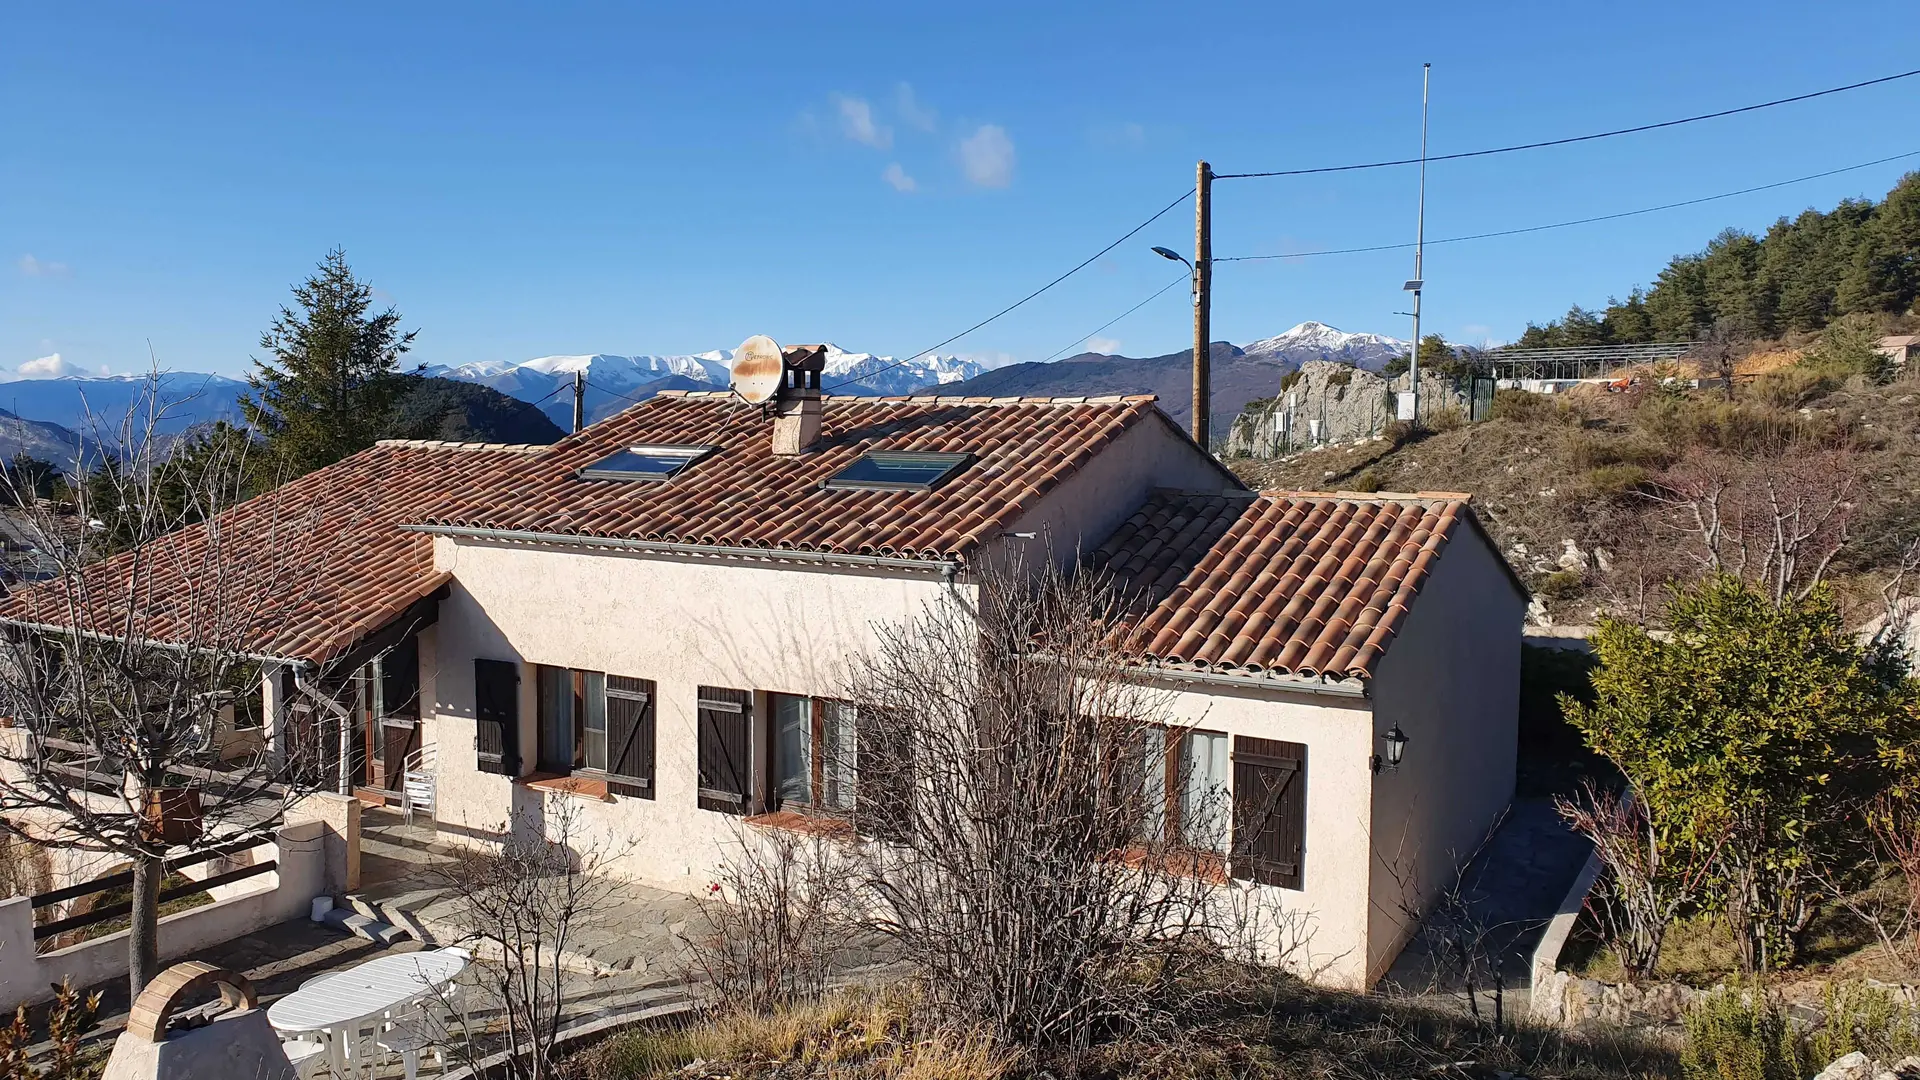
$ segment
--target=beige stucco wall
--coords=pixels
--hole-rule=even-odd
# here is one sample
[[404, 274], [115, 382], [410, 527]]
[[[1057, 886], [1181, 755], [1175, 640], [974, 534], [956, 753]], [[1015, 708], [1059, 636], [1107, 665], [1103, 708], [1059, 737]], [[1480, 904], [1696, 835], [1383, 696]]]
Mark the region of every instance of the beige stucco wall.
[[1290, 940], [1277, 943], [1296, 950], [1289, 960], [1297, 969], [1329, 984], [1359, 989], [1366, 985], [1368, 874], [1367, 858], [1372, 774], [1369, 763], [1372, 724], [1367, 700], [1278, 692], [1271, 686], [1250, 681], [1245, 689], [1210, 682], [1203, 688], [1168, 680], [1167, 713], [1171, 722], [1209, 731], [1302, 743], [1307, 746], [1307, 830], [1300, 891], [1235, 882], [1233, 887], [1259, 889], [1262, 902], [1284, 913], [1299, 913], [1279, 927]]
[[[579, 812], [576, 822], [625, 853], [612, 868], [628, 876], [689, 889], [704, 888], [724, 847], [737, 837], [739, 818], [699, 809], [696, 804], [696, 698], [699, 685], [830, 696], [842, 688], [844, 665], [874, 646], [874, 623], [912, 618], [929, 602], [947, 602], [950, 587], [972, 603], [972, 587], [945, 584], [937, 573], [840, 569], [539, 549], [439, 539], [436, 560], [456, 576], [421, 666], [437, 674], [422, 681], [439, 756], [437, 819], [446, 827], [480, 833], [495, 831], [517, 813], [544, 817], [561, 798]], [[610, 802], [569, 795], [546, 795], [475, 769], [472, 660], [480, 658], [572, 667], [654, 680], [657, 685], [656, 799], [617, 797]], [[523, 768], [531, 770], [535, 756], [536, 678], [530, 666], [522, 670], [520, 707]]]
[[1377, 738], [1397, 724], [1409, 738], [1401, 769], [1382, 773], [1374, 783], [1370, 963], [1374, 979], [1383, 974], [1415, 927], [1406, 911], [1424, 912], [1440, 892], [1455, 880], [1457, 869], [1481, 847], [1512, 797], [1515, 779], [1521, 629], [1526, 603], [1501, 566], [1498, 556], [1479, 535], [1465, 526], [1443, 551], [1400, 632], [1388, 648], [1373, 682], [1375, 753], [1383, 745]]
[[1041, 499], [1009, 527], [1008, 534], [1033, 533], [1031, 539], [1009, 535], [994, 547], [993, 558], [1014, 559], [1032, 569], [1050, 557], [1062, 565], [1100, 544], [1144, 503], [1155, 487], [1205, 492], [1241, 487], [1233, 475], [1188, 440], [1161, 415], [1153, 415], [1127, 429], [1084, 466]]

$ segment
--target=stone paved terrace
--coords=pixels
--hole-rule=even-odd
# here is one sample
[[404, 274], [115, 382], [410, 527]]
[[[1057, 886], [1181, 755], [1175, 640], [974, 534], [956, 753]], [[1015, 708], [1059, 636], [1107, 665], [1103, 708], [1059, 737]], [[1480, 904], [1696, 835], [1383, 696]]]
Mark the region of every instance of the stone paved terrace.
[[[698, 913], [693, 898], [640, 884], [617, 885], [610, 908], [582, 938], [568, 966], [566, 1027], [685, 999], [679, 935]], [[456, 932], [452, 916], [455, 906], [432, 873], [450, 859], [451, 851], [425, 822], [407, 827], [397, 813], [370, 810], [362, 820], [362, 888], [353, 899], [382, 913], [407, 914], [430, 932], [449, 935], [438, 943], [452, 945]], [[263, 1004], [270, 1004], [317, 975], [350, 968], [386, 952], [407, 952], [433, 946], [408, 937], [388, 946], [301, 918], [187, 957], [245, 973], [253, 981]], [[105, 1050], [124, 1028], [129, 1003], [124, 979], [93, 987], [103, 992], [102, 1021], [88, 1040]], [[401, 1076], [397, 1057], [378, 1074], [381, 1078]], [[44, 1029], [44, 1005], [31, 1017], [37, 1029]], [[483, 1009], [473, 1015], [477, 1029], [489, 1018]]]
[[[1555, 810], [1551, 798], [1517, 798], [1494, 834], [1460, 878], [1459, 891], [1464, 910], [1455, 925], [1465, 923], [1487, 965], [1497, 964], [1506, 989], [1508, 1017], [1524, 1013], [1533, 951], [1590, 853], [1590, 845], [1568, 829]], [[1459, 962], [1447, 956], [1439, 937], [1447, 933], [1445, 914], [1432, 917], [1401, 954], [1382, 983], [1382, 990], [1457, 996], [1464, 987]], [[1484, 990], [1488, 973], [1477, 976]]]

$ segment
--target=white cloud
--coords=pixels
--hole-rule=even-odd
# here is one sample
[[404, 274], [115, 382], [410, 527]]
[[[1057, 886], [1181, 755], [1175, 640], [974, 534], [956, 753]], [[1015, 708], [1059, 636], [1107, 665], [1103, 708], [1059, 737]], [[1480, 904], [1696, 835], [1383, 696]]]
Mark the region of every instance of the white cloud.
[[1120, 340], [1095, 336], [1088, 339], [1085, 345], [1086, 351], [1106, 355], [1117, 355], [1122, 344]]
[[903, 168], [897, 161], [889, 164], [882, 174], [882, 179], [897, 191], [904, 192], [911, 192], [917, 189], [917, 182]]
[[883, 150], [891, 147], [892, 141], [891, 129], [877, 122], [871, 105], [863, 99], [845, 95], [836, 94], [832, 96], [839, 114], [842, 133], [849, 139]]
[[65, 263], [42, 260], [29, 253], [21, 255], [16, 264], [21, 274], [28, 277], [67, 277], [71, 268]]
[[1015, 153], [1014, 144], [1004, 128], [989, 124], [980, 126], [974, 133], [959, 142], [959, 151], [963, 170], [968, 180], [977, 186], [1003, 188], [1010, 185], [1015, 165]]
[[896, 87], [894, 108], [902, 123], [922, 131], [930, 132], [934, 130], [937, 124], [937, 115], [934, 110], [919, 103], [911, 86], [905, 82], [899, 82]]
[[995, 369], [1021, 362], [1019, 357], [1007, 352], [990, 352], [986, 353], [967, 353], [955, 354], [960, 358], [980, 364], [984, 369]]
[[74, 366], [64, 361], [60, 353], [57, 352], [20, 364], [16, 372], [18, 377], [24, 379], [40, 379], [53, 378], [82, 373]]

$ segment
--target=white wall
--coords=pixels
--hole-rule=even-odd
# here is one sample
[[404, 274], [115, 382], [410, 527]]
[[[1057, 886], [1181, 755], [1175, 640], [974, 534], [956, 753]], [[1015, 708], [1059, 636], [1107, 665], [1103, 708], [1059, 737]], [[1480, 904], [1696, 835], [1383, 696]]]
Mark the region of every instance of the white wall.
[[[269, 857], [277, 859], [277, 869], [222, 889], [216, 902], [162, 918], [158, 924], [161, 961], [172, 961], [282, 922], [308, 916], [311, 900], [322, 891], [326, 874], [324, 845], [318, 822], [281, 827], [274, 842], [236, 855], [233, 860], [246, 864]], [[47, 1000], [64, 977], [78, 989], [125, 976], [128, 970], [128, 931], [122, 931], [36, 956], [30, 897], [18, 896], [0, 902], [0, 1010]]]
[[1384, 748], [1378, 737], [1397, 724], [1409, 738], [1402, 768], [1376, 777], [1372, 812], [1374, 853], [1370, 940], [1372, 977], [1382, 976], [1415, 926], [1403, 911], [1423, 911], [1454, 878], [1458, 866], [1478, 851], [1511, 798], [1515, 781], [1521, 630], [1526, 604], [1487, 543], [1465, 522], [1443, 551], [1398, 636], [1390, 643], [1370, 690], [1375, 704], [1373, 753]]
[[[1368, 922], [1366, 915], [1369, 881], [1367, 858], [1372, 774], [1368, 762], [1372, 724], [1367, 700], [1281, 692], [1250, 679], [1246, 690], [1210, 682], [1205, 689], [1177, 689], [1167, 699], [1167, 714], [1173, 723], [1229, 734], [1302, 743], [1307, 746], [1306, 838], [1301, 891], [1260, 885], [1264, 900], [1286, 912], [1300, 912], [1310, 935], [1300, 967], [1318, 973], [1322, 982], [1358, 989], [1365, 987]], [[1178, 687], [1182, 684], [1170, 680], [1162, 685]]]
[[[723, 845], [735, 838], [739, 818], [696, 807], [696, 698], [699, 685], [829, 696], [841, 691], [844, 667], [876, 642], [875, 624], [909, 619], [949, 592], [937, 573], [864, 571], [622, 554], [559, 551], [443, 539], [436, 542], [436, 562], [456, 575], [448, 598], [442, 603], [431, 649], [423, 648], [423, 688], [439, 756], [437, 820], [452, 832], [494, 833], [516, 813], [545, 815], [555, 799], [571, 799], [582, 823], [628, 852], [613, 869], [625, 875], [688, 889], [705, 888]], [[472, 661], [477, 658], [522, 662], [520, 705], [522, 770], [531, 771], [537, 748], [535, 663], [652, 679], [657, 684], [656, 799], [548, 795], [475, 769]], [[971, 586], [955, 585], [971, 604]]]

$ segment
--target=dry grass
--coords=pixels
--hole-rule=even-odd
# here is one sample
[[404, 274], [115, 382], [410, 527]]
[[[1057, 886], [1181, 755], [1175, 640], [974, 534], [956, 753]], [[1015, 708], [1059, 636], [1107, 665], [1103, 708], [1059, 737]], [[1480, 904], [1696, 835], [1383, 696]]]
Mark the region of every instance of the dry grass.
[[1498, 1036], [1460, 1016], [1426, 1009], [1407, 1001], [1321, 990], [1244, 974], [1230, 978], [1233, 1004], [1193, 1017], [1179, 1036], [1164, 1040], [1107, 1042], [1075, 1056], [1038, 1057], [996, 1048], [979, 1037], [923, 1030], [910, 991], [851, 992], [766, 1017], [720, 1016], [680, 1029], [628, 1033], [576, 1058], [570, 1075], [578, 1080], [651, 1080], [664, 1077], [793, 1080], [817, 1077], [862, 1080], [1021, 1080], [1074, 1077], [1144, 1080], [1278, 1080], [1304, 1077], [1382, 1078], [1492, 1076], [1502, 1072], [1583, 1080], [1625, 1080], [1674, 1074], [1675, 1060], [1670, 1047], [1629, 1036], [1574, 1038], [1555, 1031], [1510, 1025]]

